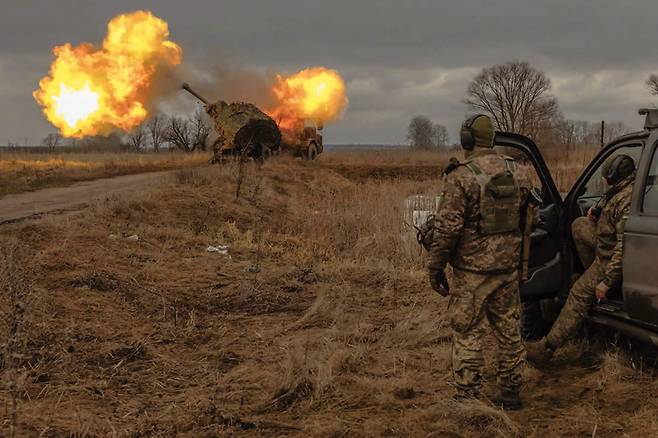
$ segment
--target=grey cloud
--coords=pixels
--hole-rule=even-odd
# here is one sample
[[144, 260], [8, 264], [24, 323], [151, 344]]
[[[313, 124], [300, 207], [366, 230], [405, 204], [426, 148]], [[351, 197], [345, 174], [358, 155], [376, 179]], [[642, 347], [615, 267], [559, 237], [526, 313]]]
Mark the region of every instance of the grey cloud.
[[644, 82], [647, 75], [641, 72], [625, 70], [600, 70], [596, 71], [557, 73], [553, 75], [554, 92], [558, 96], [561, 108], [565, 114], [574, 119], [597, 120], [620, 120], [628, 125], [637, 129], [641, 129], [644, 119], [638, 116], [637, 111], [640, 107], [652, 107], [656, 100], [650, 96]]
[[[653, 0], [503, 0], [496, 2], [477, 0], [466, 2], [426, 0], [401, 1], [387, 0], [327, 0], [225, 1], [199, 0], [188, 2], [170, 0], [146, 1], [25, 0], [18, 2], [4, 0], [0, 20], [0, 64], [2, 68], [0, 136], [16, 140], [28, 136], [35, 142], [49, 130], [30, 94], [40, 76], [46, 74], [53, 45], [70, 41], [76, 44], [84, 41], [101, 42], [107, 21], [117, 13], [147, 8], [170, 23], [171, 38], [183, 46], [186, 59], [196, 65], [219, 65], [228, 70], [264, 73], [276, 71], [291, 72], [310, 65], [326, 65], [338, 69], [347, 79], [351, 105], [343, 120], [326, 129], [329, 142], [402, 142], [407, 121], [413, 114], [424, 113], [448, 126], [453, 136], [466, 109], [461, 102], [466, 85], [479, 68], [512, 59], [523, 59], [546, 71], [554, 81], [554, 91], [567, 117], [583, 119], [620, 119], [637, 126], [636, 107], [653, 103], [642, 83], [649, 72], [658, 70], [654, 57], [658, 11]], [[218, 94], [230, 94], [236, 87], [217, 89]], [[600, 81], [590, 80], [599, 73]], [[199, 61], [204, 58], [221, 62]]]

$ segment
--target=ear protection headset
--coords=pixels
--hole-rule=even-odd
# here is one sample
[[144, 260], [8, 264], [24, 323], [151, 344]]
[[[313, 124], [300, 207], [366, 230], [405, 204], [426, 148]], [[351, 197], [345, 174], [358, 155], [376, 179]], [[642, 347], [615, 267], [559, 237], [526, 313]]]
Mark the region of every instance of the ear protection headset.
[[464, 150], [472, 151], [475, 147], [475, 136], [473, 130], [473, 125], [476, 120], [480, 117], [485, 116], [482, 114], [477, 114], [472, 116], [465, 120], [460, 131], [460, 142]]
[[[623, 155], [616, 156], [611, 163], [604, 177], [610, 185], [616, 184], [635, 170], [635, 165], [631, 157], [621, 154]], [[626, 170], [630, 170], [629, 174], [623, 175], [622, 170], [625, 166]]]

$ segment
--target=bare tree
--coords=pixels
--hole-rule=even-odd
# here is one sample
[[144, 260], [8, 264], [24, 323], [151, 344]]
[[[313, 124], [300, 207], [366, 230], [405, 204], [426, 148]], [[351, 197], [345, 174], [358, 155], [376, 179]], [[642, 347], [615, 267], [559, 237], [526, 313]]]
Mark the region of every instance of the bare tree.
[[550, 94], [551, 82], [543, 72], [533, 68], [528, 62], [513, 61], [483, 69], [468, 86], [467, 95], [464, 101], [473, 111], [483, 111], [491, 115], [499, 129], [535, 137], [544, 130], [550, 129], [559, 112], [556, 98]]
[[165, 140], [164, 137], [166, 125], [166, 121], [163, 116], [159, 114], [155, 114], [147, 123], [147, 128], [151, 143], [156, 153], [160, 151], [160, 147]]
[[450, 139], [447, 128], [441, 124], [435, 124], [433, 128], [434, 130], [434, 138], [436, 147], [441, 148], [445, 148], [449, 143]]
[[597, 141], [596, 125], [588, 121], [564, 119], [561, 115], [556, 119], [554, 134], [554, 143], [558, 145], [568, 146], [583, 145], [587, 144], [588, 145], [596, 144], [598, 140]]
[[211, 129], [206, 113], [202, 109], [198, 109], [190, 119], [192, 142], [193, 149], [198, 149], [203, 151], [207, 150], [207, 144]]
[[[601, 122], [592, 122], [580, 120], [570, 120], [561, 118], [555, 125], [554, 144], [566, 146], [589, 145], [598, 145], [601, 137], [601, 130], [602, 126]], [[605, 122], [603, 139], [604, 143], [608, 143], [621, 136], [632, 131], [632, 128], [620, 121]]]
[[654, 74], [651, 74], [648, 79], [646, 83], [650, 89], [652, 95], [658, 95], [658, 75]]
[[90, 151], [106, 152], [110, 151], [115, 152], [122, 152], [130, 149], [131, 145], [126, 143], [124, 136], [116, 132], [113, 132], [106, 136], [102, 135], [84, 137], [80, 141], [76, 142], [80, 147]]
[[408, 126], [407, 139], [410, 141], [411, 149], [431, 149], [435, 143], [435, 128], [433, 123], [428, 117], [421, 115], [417, 115], [412, 118]]
[[51, 133], [42, 139], [42, 145], [47, 147], [49, 152], [53, 152], [59, 144], [61, 139], [61, 137], [59, 133]]
[[130, 132], [128, 139], [130, 145], [132, 149], [136, 151], [140, 151], [146, 146], [146, 142], [147, 134], [143, 125], [139, 125]]
[[193, 143], [193, 132], [191, 124], [188, 119], [180, 118], [182, 117], [171, 116], [168, 120], [167, 129], [165, 130], [163, 139], [180, 149], [186, 152], [193, 152], [196, 146]]

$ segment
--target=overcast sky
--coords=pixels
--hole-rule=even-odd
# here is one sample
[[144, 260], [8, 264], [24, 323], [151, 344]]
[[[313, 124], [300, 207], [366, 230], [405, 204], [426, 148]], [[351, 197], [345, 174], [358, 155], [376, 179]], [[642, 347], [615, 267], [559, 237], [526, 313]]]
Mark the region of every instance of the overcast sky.
[[636, 109], [655, 104], [644, 83], [649, 73], [658, 72], [658, 6], [655, 0], [478, 0], [463, 1], [423, 0], [234, 0], [143, 1], [103, 0], [0, 0], [0, 144], [12, 141], [35, 143], [52, 129], [31, 95], [52, 60], [51, 47], [64, 43], [101, 42], [109, 20], [116, 14], [146, 8], [169, 23], [172, 40], [180, 44], [189, 63], [208, 56], [243, 69], [290, 73], [307, 66], [322, 65], [340, 70], [347, 83], [350, 105], [343, 119], [326, 128], [325, 137], [328, 143], [404, 143], [406, 127], [411, 116], [422, 113], [447, 126], [453, 140], [467, 108], [461, 103], [467, 84], [481, 68], [510, 60], [525, 60], [547, 72], [553, 83], [553, 91], [566, 118], [586, 120], [621, 120], [639, 130], [642, 123]]

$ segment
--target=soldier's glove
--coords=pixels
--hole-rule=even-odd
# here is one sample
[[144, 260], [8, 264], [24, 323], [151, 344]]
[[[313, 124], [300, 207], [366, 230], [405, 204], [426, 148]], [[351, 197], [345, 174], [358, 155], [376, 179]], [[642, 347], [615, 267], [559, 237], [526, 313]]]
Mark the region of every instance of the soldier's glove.
[[430, 214], [424, 224], [417, 228], [417, 239], [418, 243], [422, 245], [426, 251], [430, 252], [432, 243], [434, 236], [434, 224], [435, 216]]
[[449, 286], [447, 280], [443, 271], [440, 271], [434, 274], [430, 272], [429, 276], [431, 285], [434, 290], [442, 296], [448, 296], [449, 292]]

